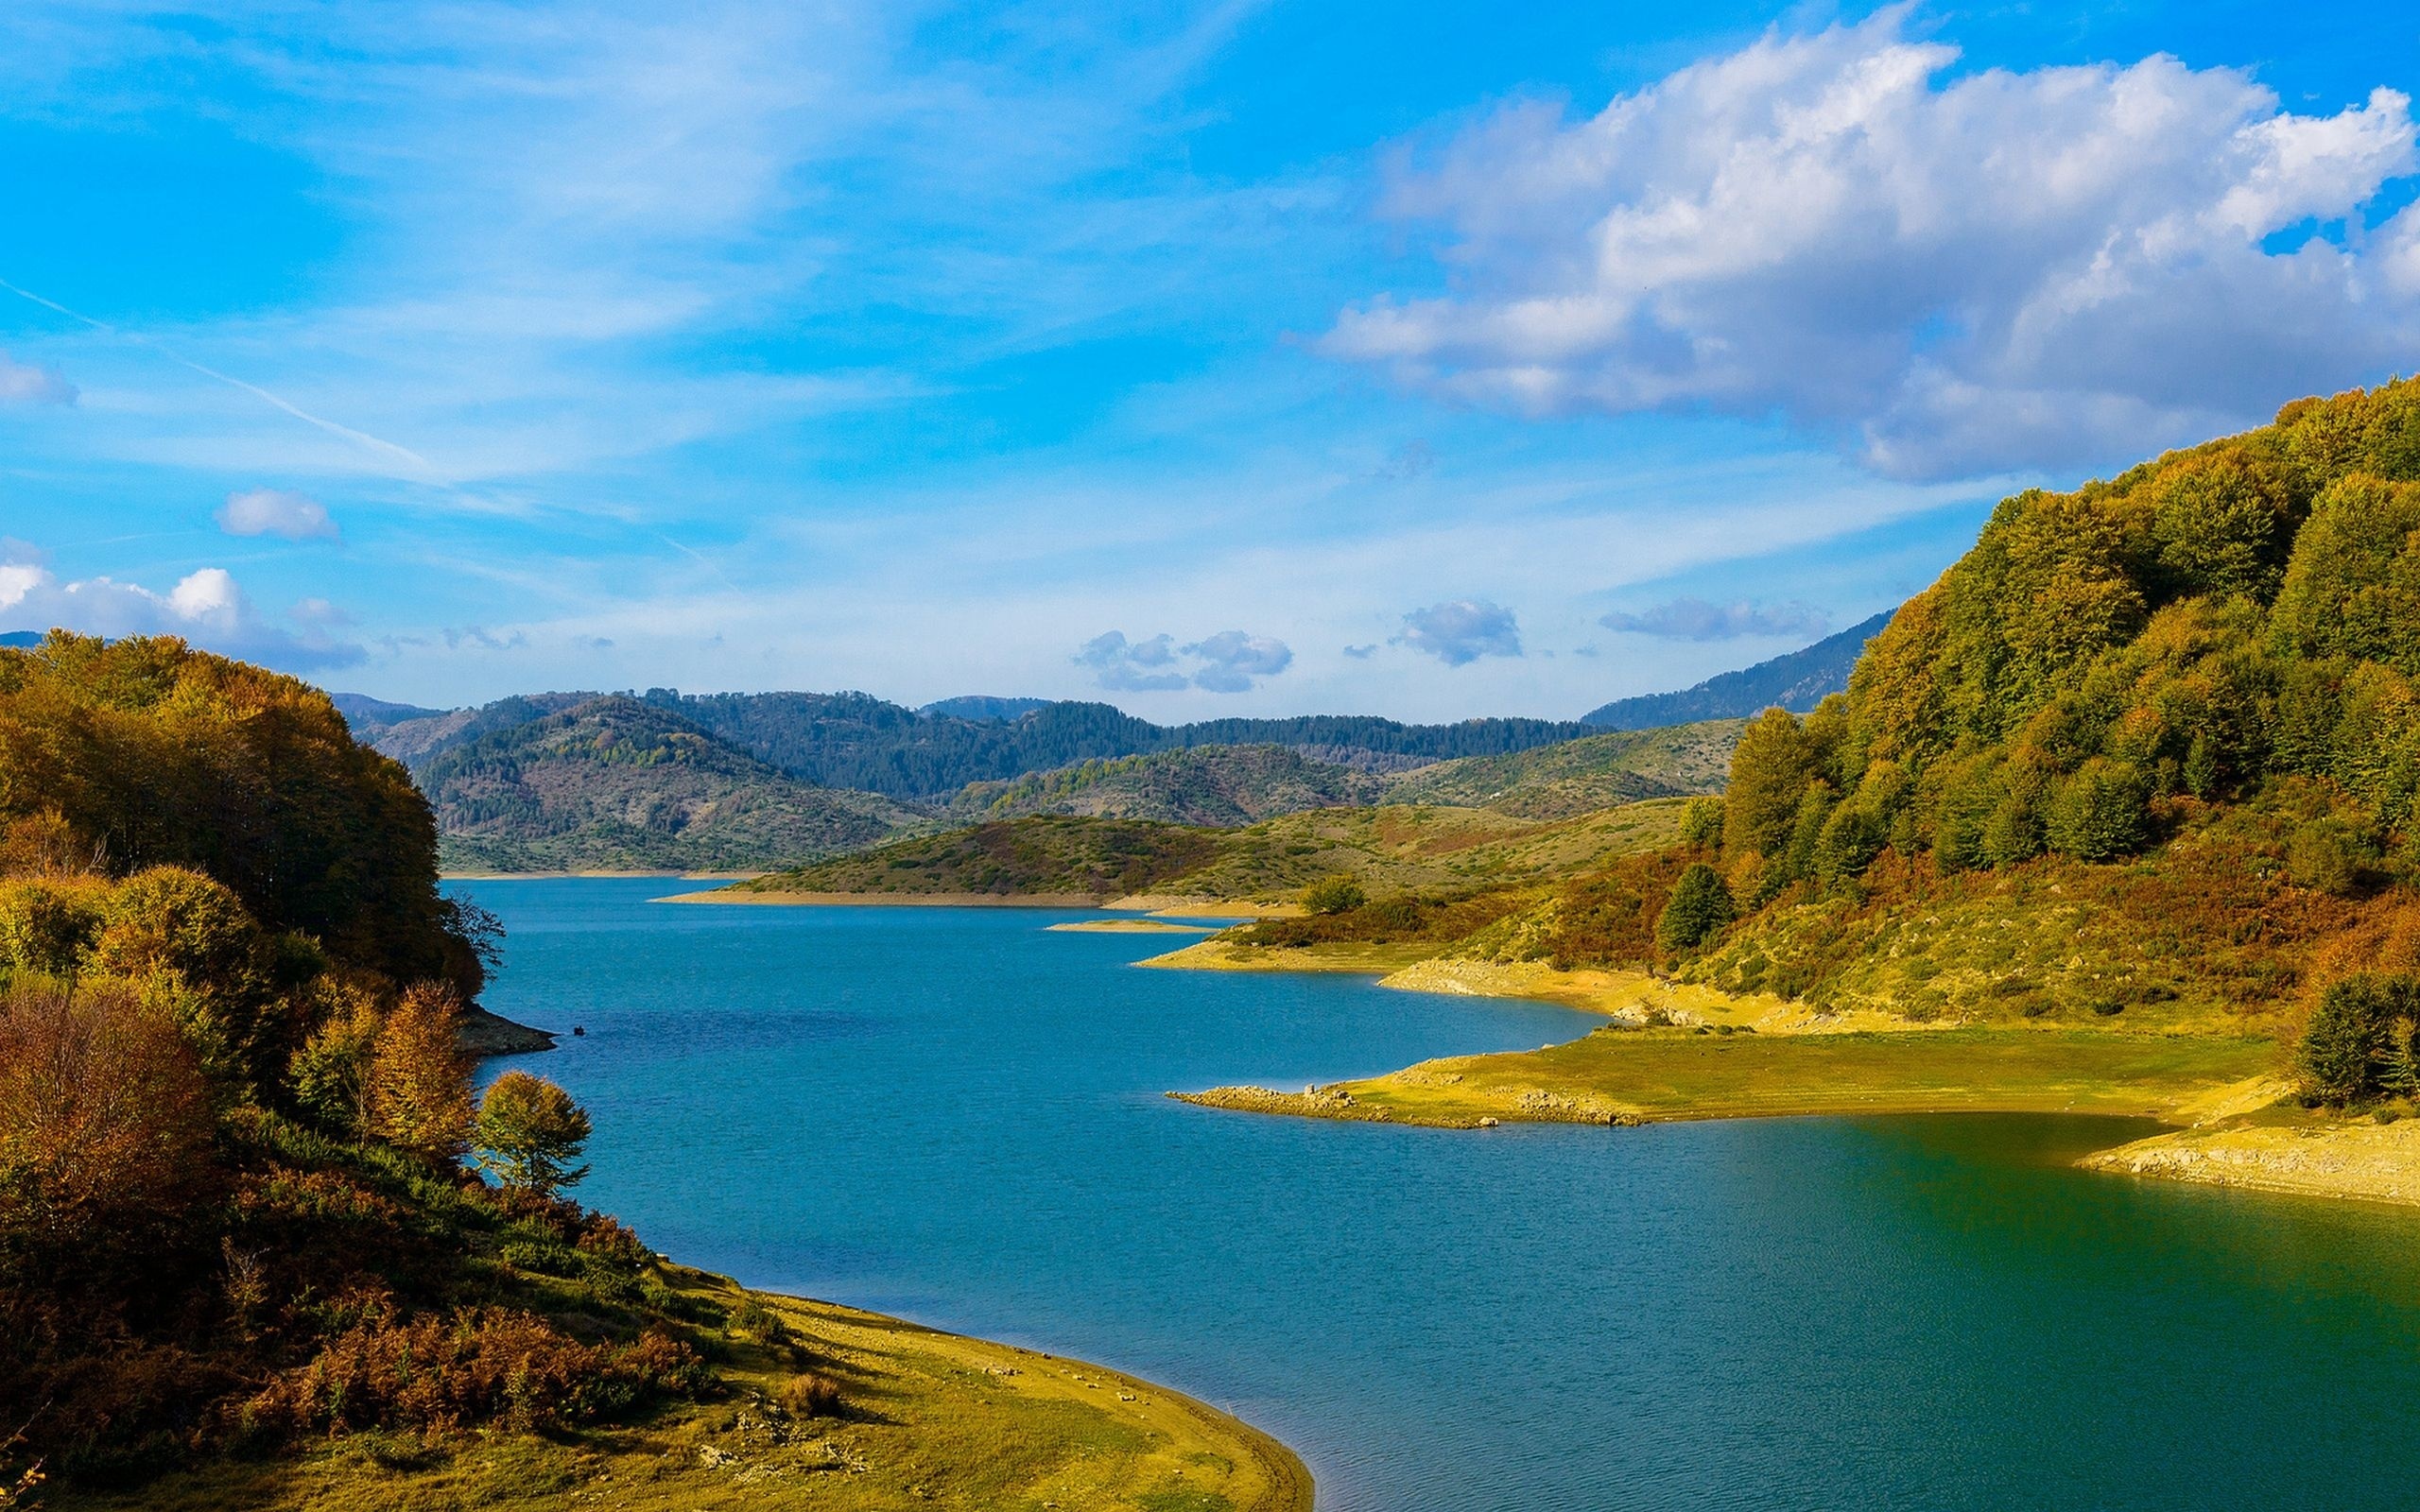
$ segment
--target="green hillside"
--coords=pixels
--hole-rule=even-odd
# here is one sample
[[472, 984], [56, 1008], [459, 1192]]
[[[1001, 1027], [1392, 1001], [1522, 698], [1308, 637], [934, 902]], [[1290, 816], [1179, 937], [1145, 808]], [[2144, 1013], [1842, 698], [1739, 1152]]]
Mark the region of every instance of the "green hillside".
[[[905, 802], [945, 801], [973, 782], [1007, 782], [1087, 762], [1204, 747], [1270, 745], [1310, 748], [1315, 759], [1373, 767], [1518, 751], [1595, 733], [1587, 725], [1533, 719], [1475, 719], [1449, 725], [1416, 726], [1372, 716], [1321, 715], [1276, 719], [1227, 719], [1162, 727], [1098, 702], [1054, 701], [1002, 719], [1012, 699], [941, 705], [923, 713], [862, 694], [784, 693], [692, 695], [652, 688], [636, 700], [794, 779], [812, 785], [875, 792]], [[419, 773], [442, 754], [498, 731], [548, 717], [598, 696], [557, 693], [512, 697], [475, 710], [364, 725], [364, 736]]]
[[1856, 669], [1849, 690], [1805, 717], [1769, 712], [1741, 736], [1723, 799], [1693, 813], [1685, 846], [1570, 881], [1554, 898], [1468, 943], [1466, 954], [1578, 965], [1645, 966], [1729, 991], [1770, 992], [1828, 1009], [1876, 1008], [1910, 1016], [2293, 1033], [2320, 987], [2352, 974], [2420, 972], [2413, 818], [2420, 763], [2420, 384], [2289, 404], [2273, 425], [2170, 455], [2066, 494], [2031, 490], [2001, 503], [1972, 551], [1900, 611]]
[[1151, 819], [1187, 825], [1224, 827], [1245, 825], [1283, 814], [1375, 801], [1386, 789], [1386, 782], [1345, 766], [1314, 761], [1280, 746], [1212, 747], [1092, 762], [1004, 782], [969, 784], [949, 806], [953, 817], [991, 819], [1039, 814]]
[[822, 789], [801, 783], [695, 730], [660, 708], [628, 697], [607, 696], [537, 720], [502, 729], [435, 758], [419, 774], [442, 831], [442, 855], [449, 869], [519, 871], [594, 869], [762, 869], [861, 848], [928, 821], [876, 795]]
[[1529, 819], [1557, 819], [1648, 799], [1707, 794], [1720, 790], [1744, 720], [1727, 719], [1668, 729], [1598, 735], [1513, 754], [1467, 758], [1423, 767], [1392, 780], [1386, 800], [1395, 803], [1440, 803], [1489, 808]]
[[1079, 817], [1040, 817], [991, 823], [908, 839], [735, 885], [734, 892], [942, 896], [970, 894], [1113, 898], [1152, 892], [1193, 899], [1288, 902], [1313, 881], [1348, 874], [1384, 895], [1426, 890], [1457, 895], [1533, 885], [1593, 869], [1620, 855], [1669, 845], [1679, 833], [1685, 800], [1663, 799], [1541, 824], [1488, 810], [1417, 804], [1313, 810], [1227, 831], [1142, 821]]
[[904, 840], [738, 885], [735, 891], [771, 893], [793, 892], [939, 897], [981, 895], [1108, 898], [1150, 889], [1197, 867], [1218, 851], [1218, 832], [1150, 821], [1040, 816], [994, 822]]

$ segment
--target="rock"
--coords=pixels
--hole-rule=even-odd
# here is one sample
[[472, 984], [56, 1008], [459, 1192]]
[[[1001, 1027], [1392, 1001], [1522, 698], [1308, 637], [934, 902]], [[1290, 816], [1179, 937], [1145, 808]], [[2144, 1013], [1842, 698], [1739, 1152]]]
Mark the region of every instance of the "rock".
[[1478, 1126], [1481, 1128], [1493, 1128], [1500, 1126], [1499, 1120], [1492, 1116], [1484, 1116], [1478, 1121]]
[[559, 1044], [555, 1034], [511, 1021], [475, 1005], [463, 1011], [458, 1027], [458, 1041], [464, 1052], [477, 1058], [553, 1050]]

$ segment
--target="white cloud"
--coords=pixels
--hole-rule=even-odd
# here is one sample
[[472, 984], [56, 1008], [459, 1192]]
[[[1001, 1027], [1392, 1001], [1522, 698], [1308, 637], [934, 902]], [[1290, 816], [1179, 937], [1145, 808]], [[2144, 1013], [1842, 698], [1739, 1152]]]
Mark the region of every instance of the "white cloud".
[[2420, 162], [2408, 96], [2386, 88], [2332, 115], [2286, 114], [2274, 94], [2237, 69], [2196, 70], [2162, 55], [2134, 64], [1951, 74], [1956, 49], [1908, 39], [1896, 8], [1860, 25], [1764, 41], [1679, 71], [1578, 123], [1535, 105], [1509, 109], [1394, 185], [1392, 211], [1446, 227], [1456, 287], [1443, 298], [1382, 299], [1343, 312], [1322, 346], [1443, 394], [1538, 411], [1701, 410], [1789, 421], [1835, 436], [1871, 466], [1899, 476], [1967, 476], [1991, 470], [2094, 465], [2262, 419], [2283, 399], [2376, 378], [2408, 362], [2420, 334], [2420, 207], [2365, 231], [2364, 206]]
[[[1236, 630], [1222, 631], [1179, 648], [1171, 635], [1162, 633], [1140, 642], [1129, 642], [1122, 631], [1110, 630], [1085, 643], [1073, 661], [1093, 672], [1096, 684], [1103, 690], [1121, 692], [1164, 692], [1192, 687], [1218, 694], [1244, 693], [1254, 687], [1255, 679], [1281, 674], [1292, 662], [1293, 653], [1284, 641]], [[1189, 670], [1178, 666], [1180, 656], [1197, 663]]]
[[57, 368], [18, 363], [0, 352], [0, 404], [41, 404], [72, 405], [78, 402], [78, 390]]
[[0, 625], [14, 629], [63, 628], [112, 638], [133, 635], [176, 635], [209, 650], [293, 671], [352, 665], [365, 658], [361, 647], [315, 633], [300, 637], [264, 622], [232, 576], [221, 568], [203, 568], [189, 574], [165, 593], [102, 576], [65, 582], [37, 561], [0, 559]]
[[339, 529], [322, 504], [301, 493], [272, 489], [257, 489], [230, 494], [216, 517], [224, 533], [244, 538], [272, 535], [290, 541], [338, 539]]
[[1184, 653], [1200, 659], [1203, 664], [1193, 673], [1193, 686], [1212, 693], [1243, 693], [1253, 689], [1254, 678], [1273, 676], [1284, 671], [1293, 661], [1293, 652], [1283, 640], [1229, 629], [1184, 647]]
[[1486, 656], [1516, 658], [1524, 655], [1515, 618], [1512, 610], [1485, 600], [1464, 599], [1440, 603], [1405, 614], [1403, 631], [1391, 641], [1435, 657], [1448, 666], [1461, 666]]
[[1692, 597], [1680, 597], [1637, 612], [1613, 611], [1600, 617], [1599, 623], [1609, 629], [1672, 640], [1707, 641], [1793, 635], [1820, 637], [1829, 627], [1829, 617], [1818, 608], [1794, 601], [1769, 606], [1744, 600], [1722, 606]]

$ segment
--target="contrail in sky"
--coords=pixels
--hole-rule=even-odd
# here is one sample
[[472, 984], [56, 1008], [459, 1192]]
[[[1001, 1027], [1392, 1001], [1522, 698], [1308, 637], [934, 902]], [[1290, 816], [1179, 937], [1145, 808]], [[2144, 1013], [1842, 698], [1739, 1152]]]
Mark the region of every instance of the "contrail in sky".
[[374, 453], [404, 461], [411, 468], [414, 481], [441, 483], [437, 468], [429, 460], [407, 448], [309, 413], [276, 394], [246, 381], [187, 358], [141, 333], [125, 330], [81, 313], [2, 279], [0, 287], [30, 301], [115, 337], [146, 347], [173, 363], [253, 396], [290, 416], [322, 431], [353, 442]]

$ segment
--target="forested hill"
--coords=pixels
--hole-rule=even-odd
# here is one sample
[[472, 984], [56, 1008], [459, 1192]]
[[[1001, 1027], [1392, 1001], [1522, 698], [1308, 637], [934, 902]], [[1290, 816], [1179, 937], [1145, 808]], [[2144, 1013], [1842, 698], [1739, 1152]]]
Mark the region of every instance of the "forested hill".
[[[971, 782], [1008, 781], [1084, 762], [1213, 746], [1269, 745], [1317, 748], [1321, 760], [1348, 762], [1362, 752], [1379, 765], [1515, 752], [1597, 732], [1585, 724], [1531, 719], [1482, 719], [1424, 727], [1376, 717], [1325, 715], [1281, 719], [1227, 719], [1172, 727], [1155, 725], [1103, 704], [1058, 701], [1007, 720], [920, 713], [864, 694], [795, 693], [690, 695], [656, 688], [636, 698], [800, 782], [825, 788], [853, 788], [908, 800], [946, 799]], [[560, 713], [596, 695], [547, 694], [509, 698], [478, 709], [389, 722], [365, 718], [359, 728], [366, 740], [424, 774], [446, 750]]]
[[1802, 713], [1811, 712], [1825, 696], [1847, 690], [1852, 670], [1868, 643], [1892, 621], [1888, 610], [1814, 644], [1737, 671], [1722, 674], [1682, 691], [1632, 697], [1609, 703], [1582, 716], [1584, 724], [1616, 730], [1643, 730], [1702, 721], [1751, 717], [1772, 706]]

